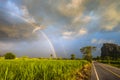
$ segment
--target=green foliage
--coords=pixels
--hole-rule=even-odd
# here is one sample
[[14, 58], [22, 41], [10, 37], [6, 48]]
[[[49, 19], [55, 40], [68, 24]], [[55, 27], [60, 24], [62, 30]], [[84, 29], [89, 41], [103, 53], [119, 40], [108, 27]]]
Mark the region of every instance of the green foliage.
[[53, 54], [50, 54], [50, 58], [53, 58]]
[[7, 53], [4, 55], [5, 59], [15, 59], [17, 57], [12, 53]]
[[120, 60], [109, 60], [105, 59], [107, 60], [101, 60], [100, 62], [107, 64], [109, 64], [113, 66], [118, 67], [120, 68]]
[[99, 56], [97, 56], [96, 59], [99, 60], [102, 58]]
[[37, 59], [39, 60], [6, 60], [1, 61], [0, 66], [0, 80], [77, 80], [75, 79], [76, 75], [74, 75], [75, 71], [82, 69], [83, 66], [87, 64], [88, 64], [88, 62], [83, 60], [41, 60]]
[[104, 61], [105, 60], [107, 56], [108, 56], [114, 60], [118, 60], [120, 57], [120, 46], [116, 44], [110, 43], [104, 43], [102, 47], [101, 48], [101, 57]]
[[110, 63], [110, 58], [111, 57], [107, 56], [105, 57], [108, 63], [109, 65]]
[[92, 60], [92, 52], [96, 50], [96, 47], [91, 46], [87, 46], [82, 48], [79, 50], [83, 53], [83, 57], [84, 59], [89, 61], [90, 63]]
[[75, 58], [75, 54], [71, 54], [71, 60], [75, 60], [76, 56]]

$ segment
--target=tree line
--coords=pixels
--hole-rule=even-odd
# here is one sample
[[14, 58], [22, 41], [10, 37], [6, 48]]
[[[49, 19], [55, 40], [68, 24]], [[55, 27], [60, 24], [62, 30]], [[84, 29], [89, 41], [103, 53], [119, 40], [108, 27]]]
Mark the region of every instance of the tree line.
[[[104, 43], [102, 47], [101, 48], [101, 56], [97, 56], [96, 58], [93, 59], [112, 59], [116, 60], [120, 58], [120, 46], [116, 44], [110, 43]], [[83, 59], [88, 60], [90, 63], [92, 61], [93, 57], [92, 56], [92, 52], [96, 51], [96, 47], [94, 46], [87, 46], [80, 48], [80, 51], [83, 55]], [[11, 53], [7, 53], [4, 55], [5, 59], [15, 59], [16, 58], [15, 54]], [[77, 59], [75, 54], [71, 54], [70, 56], [71, 58], [69, 59], [73, 60]], [[53, 56], [54, 55], [50, 54], [50, 58], [53, 58]], [[65, 59], [67, 58], [62, 58]]]

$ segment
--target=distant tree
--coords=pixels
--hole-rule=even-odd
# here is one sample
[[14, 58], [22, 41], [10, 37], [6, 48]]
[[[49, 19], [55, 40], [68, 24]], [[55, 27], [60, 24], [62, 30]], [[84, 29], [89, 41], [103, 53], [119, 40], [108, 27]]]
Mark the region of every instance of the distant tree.
[[120, 59], [120, 46], [116, 44], [112, 43], [104, 43], [102, 47], [101, 48], [101, 58], [105, 60], [106, 60], [106, 57], [109, 56], [111, 60], [112, 59], [117, 60], [119, 57]]
[[106, 56], [105, 58], [106, 58], [108, 64], [110, 64], [110, 56]]
[[96, 47], [92, 46], [87, 46], [80, 49], [80, 50], [83, 54], [83, 58], [91, 62], [92, 60], [92, 52], [96, 50]]
[[17, 57], [12, 53], [7, 53], [4, 55], [5, 59], [15, 59]]
[[99, 60], [102, 58], [99, 56], [97, 56], [96, 59]]
[[76, 57], [75, 56], [75, 54], [71, 54], [71, 58], [73, 61]]
[[0, 53], [0, 57], [3, 57], [3, 54]]
[[50, 57], [53, 58], [53, 54], [50, 54]]
[[2, 57], [1, 53], [0, 56], [1, 57]]

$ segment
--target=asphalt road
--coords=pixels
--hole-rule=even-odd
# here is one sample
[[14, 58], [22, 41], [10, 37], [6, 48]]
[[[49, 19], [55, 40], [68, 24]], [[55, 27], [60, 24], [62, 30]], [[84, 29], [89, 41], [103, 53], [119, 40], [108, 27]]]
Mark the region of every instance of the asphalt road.
[[96, 62], [93, 62], [92, 68], [91, 79], [92, 80], [120, 80], [120, 69], [114, 67], [104, 64]]

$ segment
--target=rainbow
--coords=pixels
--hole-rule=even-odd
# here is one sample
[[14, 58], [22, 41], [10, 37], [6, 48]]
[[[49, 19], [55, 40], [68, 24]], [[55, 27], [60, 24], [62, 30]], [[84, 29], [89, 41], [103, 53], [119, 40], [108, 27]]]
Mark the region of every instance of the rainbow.
[[[39, 29], [41, 33], [48, 42], [53, 53], [52, 53], [55, 59], [56, 57], [57, 59], [57, 56], [54, 48], [52, 43], [48, 37], [45, 33], [46, 32], [44, 32]], [[36, 28], [41, 27], [39, 25], [35, 26], [37, 25], [32, 23], [27, 19], [25, 18], [11, 12], [7, 12], [7, 13], [15, 16], [21, 19], [32, 26], [36, 29]], [[34, 29], [33, 32], [35, 32]]]

